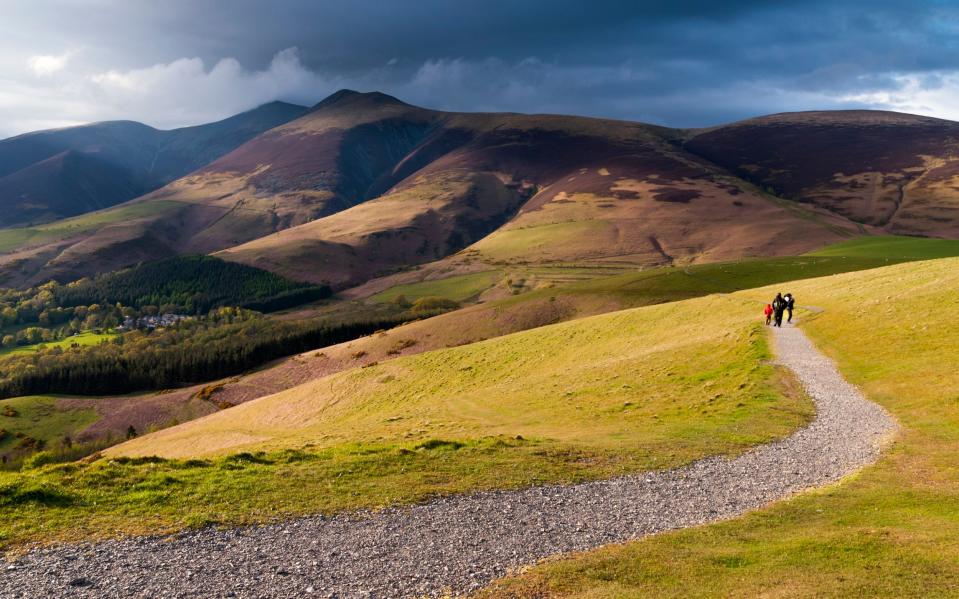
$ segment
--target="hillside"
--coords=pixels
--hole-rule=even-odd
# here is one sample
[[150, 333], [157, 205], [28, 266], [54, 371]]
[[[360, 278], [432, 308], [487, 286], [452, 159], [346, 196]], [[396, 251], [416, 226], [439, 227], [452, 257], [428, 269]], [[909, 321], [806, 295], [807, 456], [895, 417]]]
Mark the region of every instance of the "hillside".
[[[519, 266], [630, 268], [712, 262], [748, 257], [796, 255], [865, 233], [887, 231], [955, 237], [952, 192], [940, 168], [920, 172], [919, 165], [948, 164], [955, 125], [946, 121], [870, 111], [776, 115], [707, 130], [683, 131], [636, 123], [569, 116], [439, 112], [412, 106], [384, 94], [342, 90], [314, 106], [304, 115], [259, 135], [211, 164], [131, 202], [71, 220], [0, 232], [0, 284], [20, 286], [52, 278], [64, 281], [182, 253], [214, 253], [224, 259], [263, 268], [296, 280], [328, 284], [340, 291], [395, 272], [403, 273], [384, 285]], [[840, 176], [828, 170], [832, 160], [847, 165]], [[889, 190], [902, 186], [904, 199], [891, 198]]]
[[135, 122], [117, 121], [31, 133], [0, 141], [0, 227], [42, 223], [109, 207], [146, 193], [207, 164], [262, 132], [299, 116], [305, 108], [280, 102], [274, 102], [218, 122], [192, 127], [163, 131]]
[[[804, 313], [802, 327], [823, 351], [836, 359], [843, 374], [869, 397], [890, 411], [903, 428], [895, 444], [876, 465], [828, 490], [805, 494], [724, 523], [673, 532], [548, 563], [511, 578], [483, 597], [672, 597], [689, 595], [689, 589], [702, 589], [700, 596], [893, 597], [954, 596], [959, 573], [954, 557], [959, 551], [959, 471], [954, 466], [959, 444], [959, 413], [956, 408], [959, 385], [955, 339], [959, 331], [959, 305], [954, 300], [954, 290], [959, 283], [959, 259], [949, 258], [789, 283], [788, 289], [823, 310], [816, 314]], [[772, 288], [742, 293], [757, 302], [769, 298]]]
[[852, 235], [856, 228], [828, 215], [799, 215], [770, 201], [706, 163], [678, 152], [665, 137], [666, 131], [647, 125], [575, 117], [463, 114], [443, 116], [440, 128], [409, 154], [399, 168], [413, 169], [431, 153], [443, 153], [392, 187], [385, 195], [342, 212], [225, 250], [219, 256], [302, 278], [328, 281], [342, 288], [390, 271], [439, 259], [465, 249], [449, 268], [476, 270], [478, 263], [624, 263], [639, 266], [727, 259], [746, 255], [795, 254]]
[[[434, 436], [465, 442], [491, 435], [515, 435], [573, 447], [646, 452], [676, 435], [690, 445], [717, 442], [721, 446], [754, 433], [752, 418], [790, 427], [803, 419], [796, 414], [771, 415], [779, 401], [765, 379], [773, 374], [770, 367], [757, 371], [753, 360], [766, 354], [765, 341], [753, 331], [752, 305], [734, 301], [724, 302], [725, 316], [709, 319], [695, 316], [716, 297], [595, 317], [502, 337], [466, 346], [435, 351], [350, 370], [107, 449], [108, 455], [190, 457], [260, 449], [300, 448], [308, 442], [317, 448], [357, 442], [427, 440]], [[595, 359], [582, 361], [582, 345], [588, 345]], [[708, 397], [699, 397], [704, 384], [711, 389]], [[651, 420], [661, 425], [650, 430]]]
[[[76, 431], [74, 438], [87, 441], [102, 438], [110, 432], [119, 437], [130, 423], [140, 430], [166, 425], [175, 415], [181, 422], [223, 407], [240, 404], [342, 371], [433, 350], [459, 346], [520, 331], [622, 309], [674, 301], [800, 279], [879, 267], [897, 262], [959, 255], [959, 240], [888, 238], [865, 238], [829, 247], [814, 255], [650, 269], [614, 275], [601, 271], [561, 269], [548, 273], [554, 285], [539, 287], [530, 274], [519, 295], [501, 294], [506, 279], [519, 285], [523, 270], [492, 271], [396, 287], [363, 303], [333, 304], [301, 309], [281, 315], [282, 320], [304, 320], [351, 313], [368, 319], [397, 309], [395, 299], [402, 295], [412, 302], [423, 297], [439, 297], [468, 302], [480, 296], [488, 300], [434, 317], [405, 324], [348, 342], [300, 353], [238, 376], [144, 395], [75, 400], [70, 405], [97, 407], [99, 419], [87, 428]], [[577, 275], [581, 279], [560, 279]]]
[[879, 227], [891, 233], [956, 237], [959, 233], [959, 193], [955, 188], [959, 174], [959, 123], [933, 118], [881, 111], [837, 111], [780, 114], [748, 120], [694, 134], [683, 147], [785, 198], [820, 207], [862, 223]]

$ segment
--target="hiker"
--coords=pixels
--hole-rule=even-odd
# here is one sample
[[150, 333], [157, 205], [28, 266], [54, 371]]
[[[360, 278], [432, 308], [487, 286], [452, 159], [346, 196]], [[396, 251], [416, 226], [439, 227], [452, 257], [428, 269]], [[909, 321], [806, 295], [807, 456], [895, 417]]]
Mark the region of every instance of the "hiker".
[[778, 292], [771, 305], [774, 313], [775, 322], [774, 326], [779, 327], [782, 325], [783, 313], [786, 308], [786, 302], [783, 298], [781, 293]]
[[766, 304], [764, 309], [765, 321], [766, 326], [769, 326], [773, 312], [773, 308], [772, 308], [771, 304]]
[[787, 319], [787, 323], [791, 323], [791, 320], [793, 315], [794, 303], [794, 298], [791, 293], [787, 293], [784, 297], [786, 304], [786, 310], [788, 314]]

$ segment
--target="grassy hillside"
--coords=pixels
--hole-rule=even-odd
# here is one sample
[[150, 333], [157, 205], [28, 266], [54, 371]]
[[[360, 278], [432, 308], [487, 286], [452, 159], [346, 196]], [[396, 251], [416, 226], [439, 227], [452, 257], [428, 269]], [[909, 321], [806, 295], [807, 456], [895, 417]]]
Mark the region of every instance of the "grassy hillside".
[[[507, 268], [394, 286], [372, 297], [368, 304], [350, 304], [348, 310], [395, 309], [391, 302], [401, 294], [411, 300], [432, 295], [460, 301], [479, 296], [485, 301], [429, 319], [414, 322], [344, 344], [292, 356], [265, 368], [217, 382], [217, 400], [234, 405], [278, 392], [344, 370], [442, 348], [458, 346], [555, 323], [618, 310], [692, 298], [714, 293], [727, 293], [786, 281], [878, 267], [901, 260], [873, 245], [867, 257], [845, 257], [839, 256], [778, 258], [638, 271], [615, 268], [589, 269], [564, 267], [550, 268], [528, 267]], [[203, 387], [189, 387], [158, 394], [153, 399], [173, 406], [187, 401]], [[329, 304], [316, 309], [301, 309], [282, 318], [324, 317], [346, 306]], [[934, 255], [942, 251], [943, 240], [917, 239], [913, 251], [915, 256]], [[955, 242], [949, 242], [959, 255]]]
[[8, 252], [21, 247], [45, 244], [88, 233], [101, 227], [124, 222], [128, 220], [154, 216], [174, 210], [179, 206], [174, 202], [155, 202], [151, 203], [134, 203], [103, 211], [96, 212], [33, 227], [0, 230], [0, 252]]
[[[102, 535], [106, 531], [168, 530], [215, 521], [229, 523], [260, 521], [291, 514], [344, 509], [418, 500], [433, 494], [594, 478], [684, 463], [707, 454], [736, 454], [748, 447], [788, 433], [808, 419], [811, 405], [767, 364], [768, 351], [751, 302], [728, 298], [710, 298], [607, 315], [348, 371], [138, 439], [109, 451], [109, 460], [0, 475], [0, 512], [7, 516], [0, 528], [6, 542]], [[118, 456], [151, 454], [208, 458], [199, 461], [129, 460]], [[720, 312], [706, 310], [717, 301], [725, 306]]]
[[500, 276], [500, 272], [495, 270], [461, 275], [435, 280], [394, 286], [371, 297], [374, 302], [387, 302], [394, 301], [401, 297], [411, 301], [424, 297], [436, 296], [456, 301], [464, 301], [474, 299], [484, 291], [492, 287]]
[[[843, 373], [872, 399], [889, 409], [904, 427], [896, 444], [877, 464], [841, 484], [794, 499], [726, 523], [677, 532], [544, 565], [502, 585], [492, 596], [624, 597], [729, 596], [875, 596], [898, 597], [954, 596], [959, 588], [959, 566], [953, 557], [959, 553], [959, 475], [954, 459], [959, 451], [959, 379], [955, 340], [959, 334], [959, 306], [953, 296], [959, 282], [959, 259], [943, 259], [788, 284], [799, 297], [826, 310], [820, 314], [805, 314], [803, 327], [821, 349], [836, 359]], [[772, 290], [744, 292], [744, 296], [763, 300]]]
[[4, 431], [0, 439], [0, 453], [6, 454], [28, 453], [36, 449], [38, 441], [42, 447], [49, 445], [53, 448], [59, 448], [64, 438], [73, 436], [97, 420], [98, 416], [95, 410], [89, 407], [73, 409], [67, 409], [58, 403], [57, 398], [48, 396], [27, 396], [0, 401], [0, 430]]
[[959, 241], [955, 240], [917, 237], [893, 236], [869, 236], [855, 239], [831, 245], [807, 254], [813, 256], [856, 258], [886, 258], [892, 260], [925, 260], [939, 258], [951, 257], [959, 255]]
[[514, 294], [518, 296], [501, 304], [521, 303], [544, 297], [593, 295], [619, 301], [622, 308], [686, 299], [716, 292], [731, 292], [775, 283], [880, 267], [907, 261], [959, 256], [959, 240], [888, 236], [869, 236], [838, 243], [801, 256], [740, 259], [736, 261], [639, 270], [613, 266], [601, 270], [570, 267], [546, 268], [520, 265], [473, 273], [443, 277], [436, 275], [427, 280], [391, 286], [370, 297], [374, 301], [391, 301], [401, 295], [411, 299], [426, 296], [437, 296], [464, 302], [486, 294], [491, 299], [502, 299]]
[[[188, 457], [253, 450], [299, 448], [308, 443], [324, 447], [348, 442], [440, 436], [458, 439], [517, 434], [597, 449], [656, 454], [667, 446], [708, 444], [751, 435], [739, 409], [756, 383], [757, 359], [766, 352], [760, 332], [749, 327], [751, 306], [739, 304], [726, 314], [708, 319], [693, 313], [717, 301], [737, 303], [716, 298], [572, 322], [348, 371], [111, 449], [109, 455]], [[709, 415], [708, 422], [689, 423], [690, 410]], [[590, 359], [583, 358], [583, 348], [589, 348]], [[702, 433], [711, 428], [712, 441]], [[591, 425], [583, 429], [584, 417]]]

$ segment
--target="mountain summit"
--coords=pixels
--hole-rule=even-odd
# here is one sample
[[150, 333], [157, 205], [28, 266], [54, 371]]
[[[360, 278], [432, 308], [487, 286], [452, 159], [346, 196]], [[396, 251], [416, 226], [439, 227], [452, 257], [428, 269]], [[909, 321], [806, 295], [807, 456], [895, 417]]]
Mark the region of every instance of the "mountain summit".
[[390, 105], [411, 106], [394, 97], [377, 91], [369, 92], [360, 92], [348, 89], [341, 89], [322, 100], [310, 108], [311, 112], [326, 108], [337, 107], [341, 108], [346, 107], [358, 108], [374, 106]]

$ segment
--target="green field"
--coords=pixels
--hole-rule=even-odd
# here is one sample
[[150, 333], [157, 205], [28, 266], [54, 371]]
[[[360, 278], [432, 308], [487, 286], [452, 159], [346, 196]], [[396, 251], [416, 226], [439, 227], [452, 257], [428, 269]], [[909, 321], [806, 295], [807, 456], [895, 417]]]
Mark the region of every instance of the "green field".
[[896, 236], [867, 236], [832, 245], [809, 254], [811, 256], [833, 256], [855, 258], [888, 258], [901, 261], [908, 260], [921, 260], [959, 256], [959, 240], [914, 237]]
[[42, 349], [50, 349], [55, 347], [59, 347], [65, 350], [70, 348], [76, 345], [81, 347], [94, 346], [113, 339], [119, 336], [115, 333], [96, 333], [92, 331], [85, 331], [60, 340], [40, 343], [31, 345], [9, 347], [0, 349], [0, 355], [14, 355], [34, 353]]
[[12, 251], [26, 246], [39, 245], [56, 241], [91, 231], [104, 225], [129, 221], [134, 219], [156, 215], [182, 207], [182, 203], [170, 201], [153, 201], [126, 204], [100, 211], [32, 227], [5, 229], [0, 230], [0, 253]]
[[474, 299], [481, 293], [492, 286], [501, 275], [501, 271], [494, 270], [455, 276], [441, 279], [394, 286], [387, 290], [373, 296], [369, 299], [376, 302], [390, 302], [402, 296], [410, 301], [429, 296], [440, 297], [460, 302]]
[[[733, 262], [697, 265], [686, 267], [672, 267], [643, 270], [572, 283], [556, 289], [539, 289], [504, 300], [498, 304], [505, 306], [527, 302], [537, 298], [556, 296], [594, 297], [598, 301], [616, 300], [622, 308], [641, 306], [689, 299], [715, 293], [728, 293], [797, 280], [876, 268], [909, 260], [882, 256], [802, 256], [764, 259], [751, 259]], [[954, 250], [959, 256], [959, 244]], [[782, 292], [791, 291], [783, 287]]]
[[540, 256], [549, 256], [551, 248], [579, 245], [588, 246], [594, 236], [602, 235], [613, 227], [609, 222], [596, 220], [585, 220], [540, 224], [523, 227], [499, 229], [472, 246], [491, 261], [521, 261]]
[[[789, 284], [795, 294], [826, 310], [820, 315], [805, 314], [804, 328], [820, 348], [836, 359], [843, 373], [872, 399], [887, 407], [903, 426], [897, 442], [876, 465], [842, 482], [724, 523], [659, 535], [639, 542], [620, 545], [543, 565], [502, 583], [488, 595], [499, 597], [814, 597], [942, 597], [959, 595], [959, 474], [956, 464], [959, 446], [959, 307], [954, 296], [959, 284], [959, 259], [944, 259]], [[762, 300], [773, 290], [748, 291], [742, 296]]]
[[0, 453], [6, 453], [18, 449], [24, 438], [51, 440], [58, 440], [67, 435], [72, 435], [96, 421], [98, 416], [95, 410], [63, 410], [58, 407], [56, 398], [48, 396], [24, 396], [0, 401], [0, 428], [6, 433], [0, 441]]

